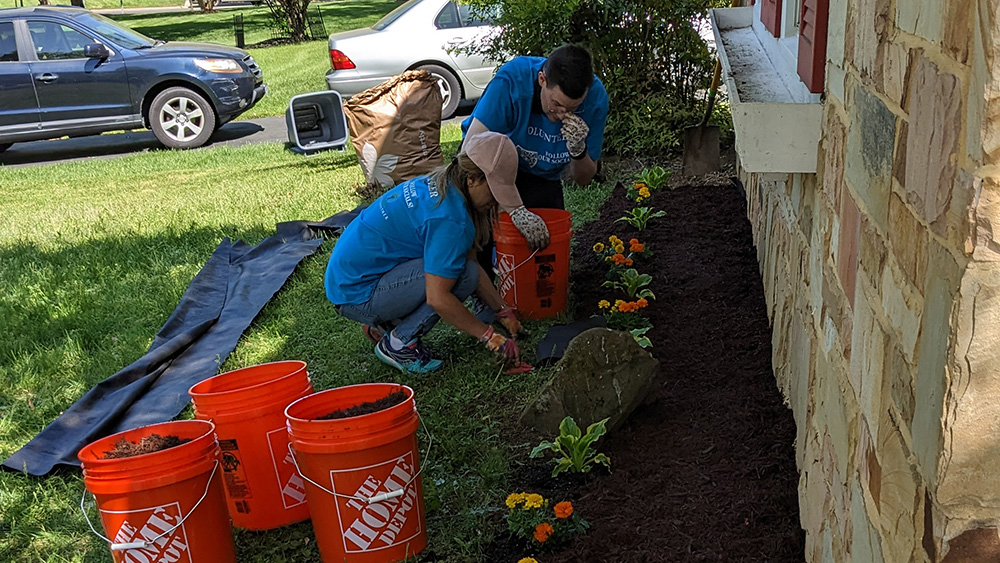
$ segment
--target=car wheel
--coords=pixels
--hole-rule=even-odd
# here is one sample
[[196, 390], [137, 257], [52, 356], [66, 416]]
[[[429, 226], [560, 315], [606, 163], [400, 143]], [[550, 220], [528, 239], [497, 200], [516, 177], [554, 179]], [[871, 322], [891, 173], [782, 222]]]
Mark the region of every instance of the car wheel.
[[181, 87], [170, 87], [159, 93], [152, 101], [149, 112], [148, 121], [154, 134], [161, 143], [170, 148], [185, 149], [198, 147], [204, 145], [215, 131], [216, 118], [212, 105], [199, 94], [187, 88]]
[[418, 70], [425, 70], [439, 80], [439, 84], [442, 96], [442, 119], [447, 119], [453, 116], [461, 99], [461, 87], [457, 77], [449, 70], [441, 66], [428, 64], [418, 67]]
[[13, 143], [0, 143], [0, 153], [4, 152], [6, 150], [11, 147]]

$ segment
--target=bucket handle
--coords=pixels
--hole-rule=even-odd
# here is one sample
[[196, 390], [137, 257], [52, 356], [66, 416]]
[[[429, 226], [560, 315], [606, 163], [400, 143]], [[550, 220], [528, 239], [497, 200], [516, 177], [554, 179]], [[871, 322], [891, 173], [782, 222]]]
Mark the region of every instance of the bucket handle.
[[502, 271], [496, 268], [493, 268], [495, 274], [499, 276], [503, 276], [509, 274], [513, 272], [525, 264], [529, 261], [538, 253], [540, 249], [535, 249], [526, 259], [512, 268], [508, 270]]
[[124, 543], [116, 543], [106, 537], [96, 530], [89, 517], [86, 510], [85, 505], [87, 491], [85, 487], [80, 503], [80, 508], [88, 525], [93, 533], [109, 544], [112, 551], [123, 551], [127, 550], [148, 548], [154, 544], [158, 539], [170, 534], [184, 523], [189, 516], [193, 513], [207, 496], [214, 476], [219, 466], [219, 460], [216, 459], [205, 489], [201, 497], [192, 508], [177, 524], [150, 540], [143, 540]]
[[356, 495], [347, 495], [335, 492], [323, 486], [304, 474], [299, 467], [291, 441], [288, 442], [287, 447], [294, 465], [299, 476], [316, 487], [333, 496], [351, 500], [358, 500], [367, 504], [371, 504], [402, 496], [407, 488], [420, 476], [426, 465], [433, 443], [433, 436], [429, 431], [418, 412], [417, 416], [424, 431], [428, 439], [428, 443], [421, 466], [415, 474], [401, 487], [395, 490], [377, 494], [370, 497], [364, 497]]

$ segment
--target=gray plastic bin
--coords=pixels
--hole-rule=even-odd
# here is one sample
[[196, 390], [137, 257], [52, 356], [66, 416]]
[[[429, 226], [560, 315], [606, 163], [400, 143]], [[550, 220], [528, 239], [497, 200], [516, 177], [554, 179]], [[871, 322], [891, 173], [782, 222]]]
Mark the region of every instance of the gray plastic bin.
[[304, 152], [309, 152], [332, 149], [343, 149], [348, 139], [348, 129], [340, 94], [335, 91], [322, 91], [297, 95], [291, 98], [286, 114], [286, 123], [289, 141], [295, 148]]

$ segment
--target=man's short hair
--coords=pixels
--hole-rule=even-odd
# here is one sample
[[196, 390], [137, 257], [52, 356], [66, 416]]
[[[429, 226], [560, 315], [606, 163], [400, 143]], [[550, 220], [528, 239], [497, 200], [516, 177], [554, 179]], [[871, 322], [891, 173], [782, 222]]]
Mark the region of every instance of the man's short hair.
[[584, 96], [593, 81], [593, 66], [591, 54], [584, 48], [578, 45], [568, 44], [555, 49], [548, 57], [543, 67], [548, 87], [559, 86], [564, 94], [572, 99], [578, 99]]

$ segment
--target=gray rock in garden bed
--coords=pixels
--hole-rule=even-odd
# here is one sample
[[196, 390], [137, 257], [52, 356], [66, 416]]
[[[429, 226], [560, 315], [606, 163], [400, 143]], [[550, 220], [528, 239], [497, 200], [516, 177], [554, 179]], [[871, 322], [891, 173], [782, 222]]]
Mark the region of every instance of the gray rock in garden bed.
[[566, 416], [572, 416], [582, 429], [595, 422], [608, 418], [607, 429], [611, 431], [625, 421], [632, 412], [649, 397], [653, 381], [659, 370], [659, 362], [640, 346], [629, 333], [605, 328], [593, 328], [583, 332], [570, 342], [562, 358], [556, 365], [556, 373], [521, 414], [520, 421], [523, 426], [534, 429], [540, 436], [550, 439], [558, 433], [559, 422]]

